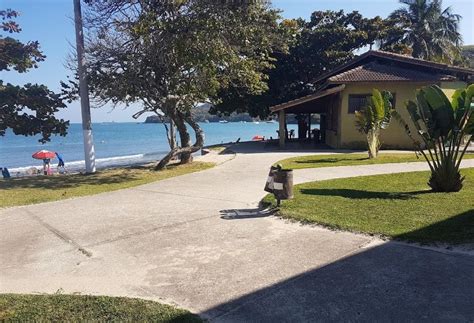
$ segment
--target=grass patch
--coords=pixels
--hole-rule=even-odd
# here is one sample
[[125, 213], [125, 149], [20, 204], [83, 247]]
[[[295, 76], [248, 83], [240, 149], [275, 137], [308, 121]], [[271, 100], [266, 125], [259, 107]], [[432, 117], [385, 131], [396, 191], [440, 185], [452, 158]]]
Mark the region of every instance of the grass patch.
[[[347, 154], [317, 155], [303, 156], [281, 160], [276, 164], [281, 164], [284, 168], [289, 169], [319, 168], [322, 167], [347, 166], [362, 165], [409, 162], [425, 162], [423, 156], [418, 157], [413, 153], [381, 153], [376, 159], [369, 159], [367, 154]], [[464, 158], [467, 159], [474, 158], [474, 153], [466, 153]]]
[[207, 169], [213, 167], [214, 163], [194, 162], [193, 163], [184, 165], [172, 165], [161, 171], [155, 171], [150, 167], [141, 167], [117, 168], [100, 171], [94, 174], [88, 175], [81, 174], [11, 178], [7, 180], [0, 180], [0, 207], [7, 207], [59, 200], [74, 197], [89, 195], [132, 187], [177, 176]]
[[151, 301], [137, 299], [99, 296], [67, 295], [30, 295], [8, 294], [0, 294], [0, 321], [33, 322], [43, 322], [47, 321], [60, 322], [77, 322], [81, 321], [96, 322], [115, 321], [134, 322], [203, 322], [200, 318], [187, 311], [170, 306]]
[[[455, 244], [464, 243], [474, 243], [474, 168], [462, 169], [463, 174], [466, 178], [463, 189], [456, 193], [434, 193], [429, 190], [427, 184], [429, 172], [419, 172], [349, 178], [306, 183], [295, 187], [295, 199], [283, 202], [279, 212], [283, 217], [311, 223], [315, 223], [338, 229], [382, 235], [393, 238], [424, 243], [443, 242]], [[276, 204], [273, 195], [268, 195], [263, 199], [265, 204]]]
[[224, 151], [227, 147], [226, 145], [213, 145], [215, 146], [211, 146], [204, 148], [209, 150], [211, 151], [220, 152]]

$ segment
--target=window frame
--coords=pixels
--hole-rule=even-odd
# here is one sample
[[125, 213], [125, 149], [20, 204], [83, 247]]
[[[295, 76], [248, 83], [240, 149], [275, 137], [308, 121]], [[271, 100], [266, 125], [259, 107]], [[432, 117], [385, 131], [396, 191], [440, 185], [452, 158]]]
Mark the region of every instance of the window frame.
[[354, 93], [356, 94], [349, 94], [348, 97], [348, 104], [347, 113], [350, 114], [355, 114], [355, 111], [359, 111], [364, 107], [359, 107], [357, 108], [353, 111], [351, 111], [351, 98], [352, 100], [355, 96], [356, 97], [360, 100], [362, 98], [366, 99], [367, 102], [367, 98], [371, 96], [371, 94], [358, 94]]
[[[347, 113], [350, 114], [355, 114], [355, 111], [359, 111], [364, 107], [360, 107], [352, 112], [351, 111], [351, 97], [359, 97], [359, 98], [363, 97], [366, 99], [372, 95], [373, 94], [361, 94], [355, 93], [353, 94], [349, 94], [348, 97], [348, 102]], [[392, 95], [392, 108], [395, 109], [396, 109], [396, 92], [390, 92]]]

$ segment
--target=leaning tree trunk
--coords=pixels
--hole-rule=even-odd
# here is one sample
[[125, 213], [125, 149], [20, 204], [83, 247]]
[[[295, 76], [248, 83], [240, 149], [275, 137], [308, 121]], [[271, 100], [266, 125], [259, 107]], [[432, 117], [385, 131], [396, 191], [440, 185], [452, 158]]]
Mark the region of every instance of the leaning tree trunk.
[[205, 137], [204, 132], [200, 126], [192, 117], [190, 113], [185, 116], [185, 121], [191, 126], [195, 133], [195, 137], [196, 141], [194, 145], [193, 145], [196, 150], [197, 151], [201, 149], [204, 145], [204, 143]]
[[193, 159], [192, 158], [192, 152], [190, 149], [192, 144], [190, 135], [186, 126], [183, 113], [177, 112], [175, 121], [177, 129], [180, 135], [181, 145], [181, 152], [179, 153], [180, 163], [183, 164], [191, 163]]
[[[194, 121], [192, 117], [189, 113], [185, 115], [179, 112], [174, 113], [172, 118], [180, 135], [181, 143], [181, 147], [177, 147], [173, 149], [164, 157], [160, 161], [155, 168], [157, 170], [164, 168], [174, 157], [180, 155], [181, 157], [181, 164], [184, 164], [192, 162], [192, 154], [198, 151], [203, 147], [204, 143], [204, 133], [198, 123]], [[187, 130], [185, 122], [189, 124], [194, 131], [196, 135], [196, 141], [194, 145], [191, 145], [191, 139], [188, 131]]]

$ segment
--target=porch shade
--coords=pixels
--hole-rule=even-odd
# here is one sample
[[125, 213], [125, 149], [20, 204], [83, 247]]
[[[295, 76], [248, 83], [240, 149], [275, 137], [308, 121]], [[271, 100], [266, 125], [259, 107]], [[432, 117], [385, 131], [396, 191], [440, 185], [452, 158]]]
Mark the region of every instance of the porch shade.
[[[299, 107], [303, 108], [306, 104], [310, 104], [314, 101], [340, 92], [344, 90], [345, 86], [344, 84], [337, 86], [319, 91], [313, 94], [309, 95], [293, 100], [277, 105], [270, 107], [270, 111], [273, 113], [279, 112], [279, 111], [291, 109], [291, 110], [298, 109]], [[317, 113], [321, 111], [309, 111], [307, 112]]]

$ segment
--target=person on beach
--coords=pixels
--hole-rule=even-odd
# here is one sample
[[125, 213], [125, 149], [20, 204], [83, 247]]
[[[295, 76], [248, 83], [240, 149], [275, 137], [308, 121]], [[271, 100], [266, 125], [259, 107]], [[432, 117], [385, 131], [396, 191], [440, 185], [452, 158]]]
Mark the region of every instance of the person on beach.
[[44, 175], [51, 175], [50, 163], [50, 159], [48, 157], [47, 159], [43, 159], [43, 171]]
[[58, 173], [63, 174], [65, 173], [65, 165], [64, 161], [62, 157], [59, 153], [55, 152], [56, 156], [58, 159], [58, 166], [57, 164]]
[[1, 170], [2, 175], [4, 179], [7, 179], [11, 177], [11, 176], [8, 169], [5, 166], [4, 168], [0, 168]]

